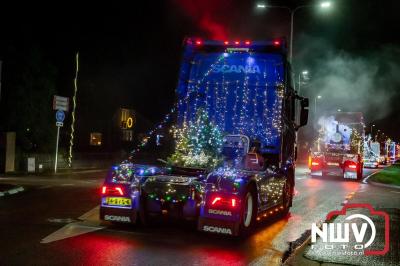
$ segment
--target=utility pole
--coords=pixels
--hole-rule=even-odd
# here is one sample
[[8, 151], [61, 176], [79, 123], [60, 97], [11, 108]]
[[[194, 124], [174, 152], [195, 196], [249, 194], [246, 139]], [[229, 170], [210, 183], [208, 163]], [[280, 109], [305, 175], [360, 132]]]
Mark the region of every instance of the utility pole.
[[2, 76], [1, 73], [2, 75], [2, 62], [0, 59], [0, 103], [1, 101], [1, 95], [2, 91], [1, 84], [2, 86], [1, 82], [2, 78], [1, 80]]

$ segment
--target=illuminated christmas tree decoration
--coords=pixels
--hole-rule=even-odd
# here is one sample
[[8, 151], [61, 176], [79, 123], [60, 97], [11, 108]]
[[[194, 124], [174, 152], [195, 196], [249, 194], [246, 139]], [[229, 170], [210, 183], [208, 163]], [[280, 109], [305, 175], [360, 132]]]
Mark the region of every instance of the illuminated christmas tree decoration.
[[223, 138], [222, 133], [217, 126], [210, 122], [206, 111], [200, 108], [197, 113], [197, 118], [195, 121], [184, 124], [182, 128], [174, 128], [173, 132], [176, 143], [175, 152], [167, 159], [171, 164], [189, 167], [211, 168], [216, 166], [221, 160], [220, 154], [223, 142]]

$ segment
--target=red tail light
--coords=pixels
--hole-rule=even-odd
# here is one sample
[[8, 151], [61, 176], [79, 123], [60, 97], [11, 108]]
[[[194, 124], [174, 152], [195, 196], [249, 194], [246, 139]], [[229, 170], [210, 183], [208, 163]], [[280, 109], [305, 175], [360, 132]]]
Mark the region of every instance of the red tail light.
[[245, 41], [246, 46], [247, 45], [250, 45], [250, 41]]
[[279, 46], [280, 45], [280, 41], [278, 40], [276, 40], [273, 42], [274, 46]]
[[224, 41], [225, 46], [226, 45], [229, 45], [229, 41]]
[[123, 195], [123, 192], [121, 187], [116, 187], [115, 190], [119, 192], [120, 195]]
[[233, 207], [237, 206], [236, 205], [236, 199], [233, 199], [231, 200], [232, 206]]
[[122, 188], [120, 187], [111, 187], [103, 186], [101, 192], [104, 196], [104, 194], [114, 195], [118, 195], [123, 196], [124, 194], [124, 192]]
[[200, 40], [196, 40], [195, 44], [196, 42], [196, 45], [202, 45], [203, 42]]
[[219, 197], [215, 197], [212, 202], [211, 204], [214, 205], [219, 201], [222, 199]]
[[239, 45], [241, 43], [238, 41], [233, 42], [236, 44], [234, 45]]
[[223, 198], [219, 196], [215, 196], [217, 197], [212, 198], [211, 202], [210, 200], [212, 206], [219, 205], [219, 206], [232, 207], [236, 207], [238, 203], [238, 202], [237, 198]]

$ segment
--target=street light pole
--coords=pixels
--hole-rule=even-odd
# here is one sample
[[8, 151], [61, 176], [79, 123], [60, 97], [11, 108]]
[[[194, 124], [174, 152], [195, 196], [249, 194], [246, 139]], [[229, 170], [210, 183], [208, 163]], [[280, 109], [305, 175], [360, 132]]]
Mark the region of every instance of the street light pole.
[[322, 98], [323, 97], [319, 95], [315, 97], [315, 104], [314, 108], [315, 118], [317, 114], [317, 100]]
[[308, 71], [307, 70], [303, 70], [305, 71], [300, 72], [298, 78], [298, 93], [300, 96], [301, 90], [301, 82], [303, 76], [303, 80], [307, 80], [306, 77], [308, 75]]
[[292, 51], [293, 45], [293, 39], [294, 23], [294, 14], [297, 8], [293, 10], [291, 10], [291, 22], [290, 35], [290, 39], [289, 62], [292, 63], [292, 57], [293, 49]]
[[[263, 4], [257, 4], [257, 8], [265, 9], [266, 8], [276, 8], [285, 9], [289, 11], [290, 13], [290, 31], [289, 50], [289, 60], [290, 64], [292, 62], [293, 50], [293, 43], [294, 25], [294, 16], [296, 11], [303, 8], [310, 7], [315, 7], [315, 5], [305, 5], [297, 6], [296, 8], [292, 9], [288, 7], [284, 6], [274, 6]], [[320, 5], [321, 8], [326, 9], [324, 8], [329, 8], [331, 6], [330, 2], [322, 2]]]
[[298, 93], [300, 96], [301, 88], [301, 74], [299, 74], [299, 79], [298, 83], [299, 81], [298, 85], [299, 83], [298, 88]]
[[315, 97], [315, 104], [314, 111], [316, 117], [317, 109], [317, 97]]

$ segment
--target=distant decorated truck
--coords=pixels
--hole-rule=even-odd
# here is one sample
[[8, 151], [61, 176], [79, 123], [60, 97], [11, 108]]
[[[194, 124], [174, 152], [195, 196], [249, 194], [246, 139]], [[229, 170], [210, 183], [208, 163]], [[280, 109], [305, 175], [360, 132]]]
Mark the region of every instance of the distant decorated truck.
[[323, 177], [330, 175], [342, 176], [344, 178], [361, 180], [363, 173], [363, 159], [364, 137], [365, 135], [363, 117], [362, 113], [354, 112], [339, 112], [328, 116], [324, 116], [319, 119], [318, 123], [320, 127], [318, 137], [312, 150], [309, 157], [309, 166], [312, 176], [319, 175]]
[[175, 151], [159, 165], [151, 164], [139, 164], [137, 157], [113, 167], [103, 185], [100, 212], [101, 219], [112, 222], [147, 223], [157, 216], [172, 216], [197, 221], [198, 230], [206, 232], [238, 236], [248, 233], [258, 221], [280, 214], [286, 214], [291, 206], [295, 182], [296, 138], [296, 131], [307, 123], [308, 111], [308, 99], [298, 96], [294, 89], [290, 64], [287, 59], [285, 40], [280, 39], [265, 41], [208, 41], [195, 38], [187, 38], [184, 43], [184, 51], [176, 94], [177, 98], [175, 126], [172, 130], [175, 140]]

